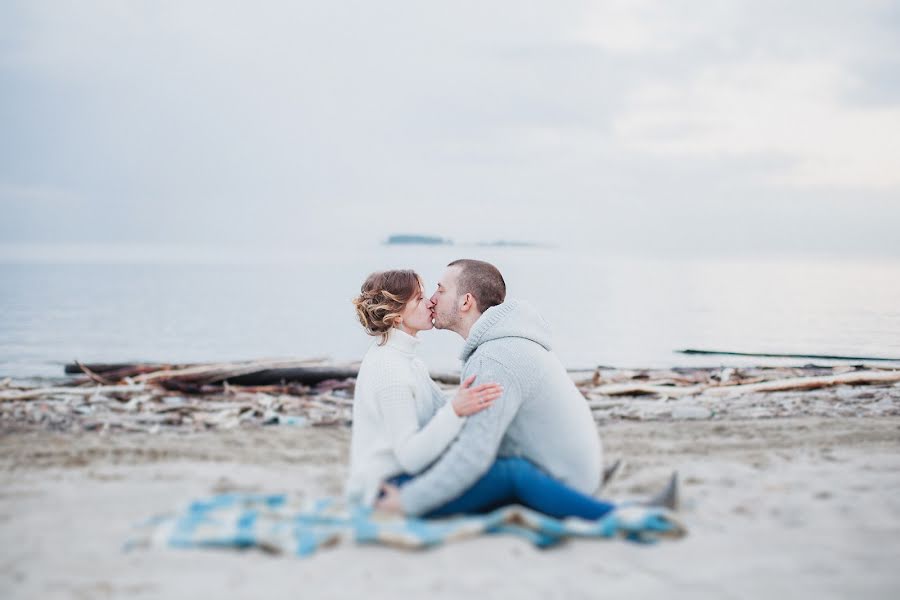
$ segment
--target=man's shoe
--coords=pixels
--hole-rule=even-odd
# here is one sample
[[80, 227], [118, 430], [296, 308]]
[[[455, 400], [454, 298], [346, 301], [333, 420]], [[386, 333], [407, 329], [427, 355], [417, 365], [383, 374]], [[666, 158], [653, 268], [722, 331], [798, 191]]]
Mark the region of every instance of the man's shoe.
[[606, 486], [612, 479], [616, 475], [625, 467], [625, 463], [622, 459], [618, 459], [612, 463], [612, 464], [605, 468], [602, 475], [601, 488]]
[[660, 507], [666, 508], [674, 511], [679, 509], [679, 495], [678, 476], [676, 470], [672, 475], [668, 483], [665, 488], [647, 500], [641, 503], [642, 505]]

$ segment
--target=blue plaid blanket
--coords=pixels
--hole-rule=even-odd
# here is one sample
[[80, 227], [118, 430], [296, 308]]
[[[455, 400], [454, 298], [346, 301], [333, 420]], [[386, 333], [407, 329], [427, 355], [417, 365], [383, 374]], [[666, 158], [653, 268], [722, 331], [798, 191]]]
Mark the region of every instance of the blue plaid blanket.
[[602, 519], [591, 521], [576, 518], [556, 519], [520, 506], [508, 506], [483, 515], [464, 515], [440, 519], [424, 519], [385, 514], [365, 508], [349, 506], [336, 499], [325, 499], [306, 504], [296, 503], [286, 495], [223, 494], [192, 502], [184, 511], [155, 517], [139, 526], [140, 533], [126, 544], [126, 548], [151, 545], [185, 548], [257, 548], [264, 551], [308, 556], [321, 548], [348, 541], [414, 549], [426, 548], [454, 540], [485, 534], [511, 534], [523, 537], [539, 547], [549, 547], [571, 537], [610, 538], [620, 536], [632, 541], [648, 543], [663, 537], [679, 537], [685, 534], [685, 527], [666, 509], [630, 505], [617, 508]]

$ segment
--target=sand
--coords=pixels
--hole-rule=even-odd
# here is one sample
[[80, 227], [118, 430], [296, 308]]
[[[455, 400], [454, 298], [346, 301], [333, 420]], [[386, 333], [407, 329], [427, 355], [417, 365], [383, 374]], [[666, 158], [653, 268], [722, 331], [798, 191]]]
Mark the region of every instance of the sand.
[[347, 545], [325, 550], [310, 558], [275, 557], [256, 552], [155, 549], [122, 552], [122, 545], [134, 523], [199, 496], [230, 490], [304, 493], [315, 497], [337, 493], [346, 472], [349, 428], [245, 428], [189, 434], [93, 433], [8, 430], [0, 436], [0, 598], [218, 598], [458, 598], [469, 594], [479, 598], [698, 598], [900, 598], [900, 416], [658, 422], [609, 421], [599, 426], [608, 458], [625, 457], [629, 464], [607, 491], [612, 498], [630, 497], [661, 485], [672, 468], [682, 474], [684, 506], [681, 513], [691, 532], [685, 539], [644, 547], [621, 541], [577, 540], [544, 552], [517, 538], [500, 536], [457, 542], [424, 552]]

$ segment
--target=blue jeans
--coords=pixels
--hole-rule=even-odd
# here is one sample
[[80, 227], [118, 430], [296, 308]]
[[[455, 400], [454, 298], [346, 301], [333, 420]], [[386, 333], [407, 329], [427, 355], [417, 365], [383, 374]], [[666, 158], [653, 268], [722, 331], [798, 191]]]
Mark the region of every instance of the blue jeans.
[[[573, 516], [593, 520], [600, 518], [612, 510], [615, 505], [576, 491], [553, 478], [526, 459], [514, 457], [497, 459], [486, 473], [471, 487], [459, 496], [425, 515], [430, 518], [462, 513], [467, 514], [483, 513], [509, 504], [519, 504], [553, 517], [562, 518]], [[401, 486], [415, 478], [405, 474], [390, 479], [390, 483]]]

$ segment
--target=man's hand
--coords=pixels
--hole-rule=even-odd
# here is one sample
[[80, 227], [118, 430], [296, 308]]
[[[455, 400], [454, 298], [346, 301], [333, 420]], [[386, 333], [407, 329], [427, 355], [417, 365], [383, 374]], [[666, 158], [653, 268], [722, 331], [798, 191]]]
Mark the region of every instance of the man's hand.
[[383, 494], [376, 502], [374, 508], [379, 511], [394, 513], [399, 514], [403, 514], [403, 509], [401, 501], [400, 490], [396, 485], [384, 483], [381, 489]]

